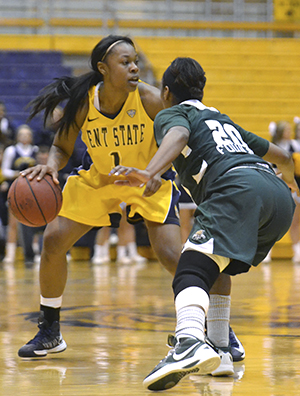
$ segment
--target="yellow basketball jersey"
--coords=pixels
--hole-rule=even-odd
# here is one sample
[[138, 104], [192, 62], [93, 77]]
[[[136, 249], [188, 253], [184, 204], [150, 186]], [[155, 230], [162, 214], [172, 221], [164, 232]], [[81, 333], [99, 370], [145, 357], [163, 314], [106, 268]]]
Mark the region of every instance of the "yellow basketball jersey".
[[173, 184], [171, 180], [162, 180], [162, 185], [156, 193], [149, 197], [143, 197], [144, 188], [114, 185], [114, 180], [124, 178], [124, 176], [107, 176], [112, 168], [120, 164], [145, 169], [157, 150], [153, 127], [153, 122], [147, 114], [142, 104], [138, 89], [130, 93], [120, 112], [112, 119], [100, 113], [98, 94], [98, 86], [89, 89], [89, 111], [82, 127], [82, 139], [86, 145], [88, 153], [90, 158], [85, 158], [83, 165], [69, 176], [63, 190], [63, 204], [60, 215], [81, 223], [93, 226], [111, 226], [110, 214], [122, 213], [120, 203], [125, 202], [130, 208], [129, 218], [133, 218], [137, 213], [145, 219], [153, 222], [164, 223], [167, 217], [172, 204], [173, 194]]
[[82, 139], [88, 148], [88, 152], [98, 173], [108, 175], [111, 169], [117, 165], [131, 166], [144, 169], [157, 150], [157, 147], [153, 131], [153, 122], [147, 114], [142, 104], [138, 89], [130, 93], [120, 112], [112, 119], [104, 115], [99, 111], [98, 92], [98, 87], [93, 86], [89, 92], [89, 111], [82, 128]]

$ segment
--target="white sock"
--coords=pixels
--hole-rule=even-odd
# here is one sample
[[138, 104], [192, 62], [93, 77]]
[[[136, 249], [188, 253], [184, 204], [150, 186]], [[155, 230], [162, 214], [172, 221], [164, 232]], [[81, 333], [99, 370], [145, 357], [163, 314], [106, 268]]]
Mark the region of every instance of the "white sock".
[[129, 257], [131, 257], [132, 258], [137, 256], [138, 254], [137, 250], [137, 246], [135, 242], [131, 242], [128, 244], [127, 245]]
[[109, 257], [110, 256], [109, 251], [109, 245], [107, 241], [104, 245], [97, 245], [99, 244], [94, 245], [94, 252], [93, 257], [94, 259], [97, 258]]
[[5, 260], [14, 261], [15, 257], [16, 249], [16, 243], [12, 242], [7, 242], [5, 248]]
[[210, 303], [208, 312], [207, 317], [207, 335], [209, 339], [215, 346], [220, 347], [228, 347], [229, 343], [229, 330], [230, 312], [231, 296], [212, 294], [210, 297]]
[[198, 287], [188, 287], [182, 291], [176, 296], [175, 301], [176, 314], [177, 318], [177, 323], [175, 333], [176, 338], [179, 339], [185, 337], [194, 337], [203, 341], [205, 337], [204, 335], [205, 321], [206, 312], [208, 308], [209, 304], [209, 298], [206, 292], [202, 289]]
[[117, 260], [121, 260], [123, 258], [127, 256], [126, 247], [127, 246], [117, 246]]
[[53, 308], [60, 308], [62, 305], [62, 296], [54, 298], [46, 298], [41, 295], [40, 296], [40, 303], [41, 305]]
[[102, 245], [96, 245], [98, 244], [94, 245], [94, 251], [93, 258], [100, 257], [102, 257]]
[[176, 314], [177, 316], [177, 323], [175, 333], [176, 338], [179, 340], [186, 337], [193, 337], [198, 339], [204, 341], [205, 314], [203, 310], [200, 306], [194, 306], [190, 306], [179, 309]]
[[41, 254], [40, 253], [39, 243], [38, 242], [34, 242], [32, 245], [33, 250], [35, 255]]
[[105, 242], [103, 246], [102, 244], [102, 251], [103, 257], [108, 257], [110, 256], [109, 247], [109, 242]]
[[300, 244], [299, 242], [297, 243], [292, 245], [292, 247], [294, 255], [295, 256], [300, 254]]

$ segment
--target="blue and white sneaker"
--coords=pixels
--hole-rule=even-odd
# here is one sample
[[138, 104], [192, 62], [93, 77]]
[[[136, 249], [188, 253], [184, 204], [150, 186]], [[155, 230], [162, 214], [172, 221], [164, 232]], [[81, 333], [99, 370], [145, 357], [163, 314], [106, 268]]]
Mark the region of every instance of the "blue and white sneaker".
[[59, 322], [55, 321], [50, 327], [46, 319], [39, 319], [39, 323], [38, 326], [40, 330], [32, 340], [19, 349], [18, 353], [19, 357], [26, 358], [39, 357], [43, 357], [47, 355], [47, 353], [56, 353], [64, 351], [67, 347], [66, 343], [63, 339], [60, 331], [60, 327]]
[[179, 341], [173, 336], [169, 336], [168, 341], [169, 346], [173, 347], [168, 354], [151, 372], [143, 381], [143, 385], [148, 389], [154, 391], [160, 391], [172, 388], [185, 376], [193, 373], [202, 374], [208, 374], [215, 370], [220, 365], [220, 358], [217, 352], [203, 341], [191, 337], [183, 338]]
[[229, 341], [231, 348], [231, 353], [234, 362], [242, 361], [245, 357], [245, 350], [242, 344], [236, 335], [231, 327], [229, 327]]
[[206, 339], [206, 343], [210, 346], [219, 354], [220, 358], [220, 364], [215, 370], [210, 373], [211, 375], [216, 377], [219, 376], [232, 376], [234, 373], [233, 359], [231, 353], [231, 348], [229, 344], [227, 347], [218, 347], [213, 344], [207, 337]]
[[230, 376], [234, 375], [234, 371], [233, 360], [232, 356], [230, 352], [230, 347], [227, 348], [217, 347], [217, 351], [220, 357], [221, 361], [220, 365], [213, 371], [210, 374], [215, 377], [224, 376]]

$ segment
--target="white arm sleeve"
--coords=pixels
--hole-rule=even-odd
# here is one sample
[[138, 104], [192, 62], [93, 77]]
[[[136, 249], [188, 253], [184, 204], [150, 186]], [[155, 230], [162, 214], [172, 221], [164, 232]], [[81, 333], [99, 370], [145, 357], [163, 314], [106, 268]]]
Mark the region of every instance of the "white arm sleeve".
[[4, 150], [2, 164], [2, 173], [5, 178], [10, 180], [15, 178], [16, 172], [16, 171], [12, 169], [13, 162], [15, 155], [15, 147], [13, 146], [9, 146]]

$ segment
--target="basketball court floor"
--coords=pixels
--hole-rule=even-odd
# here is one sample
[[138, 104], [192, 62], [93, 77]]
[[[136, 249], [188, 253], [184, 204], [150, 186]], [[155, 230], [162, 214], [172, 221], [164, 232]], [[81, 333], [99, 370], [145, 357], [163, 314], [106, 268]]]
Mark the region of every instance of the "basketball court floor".
[[[174, 331], [175, 320], [170, 276], [155, 260], [144, 264], [119, 265], [114, 262], [104, 265], [94, 266], [88, 261], [70, 261], [69, 266], [69, 277], [61, 314], [62, 332], [68, 347], [65, 352], [39, 359], [20, 359], [17, 355], [18, 348], [35, 335], [39, 304], [38, 268], [26, 269], [21, 260], [12, 265], [1, 263], [0, 272], [1, 317], [0, 328], [0, 396], [30, 395], [35, 396], [92, 396], [96, 395], [143, 396], [153, 393], [143, 388], [142, 380], [168, 352], [166, 345], [167, 335]], [[291, 396], [300, 395], [300, 267], [289, 260], [275, 260], [268, 264], [263, 264], [244, 275], [233, 278], [231, 324], [246, 349], [246, 357], [243, 362], [235, 363], [235, 373], [233, 377], [215, 378], [208, 376], [194, 376], [184, 379], [174, 388], [163, 393], [171, 396], [251, 396]]]

